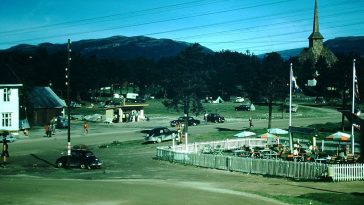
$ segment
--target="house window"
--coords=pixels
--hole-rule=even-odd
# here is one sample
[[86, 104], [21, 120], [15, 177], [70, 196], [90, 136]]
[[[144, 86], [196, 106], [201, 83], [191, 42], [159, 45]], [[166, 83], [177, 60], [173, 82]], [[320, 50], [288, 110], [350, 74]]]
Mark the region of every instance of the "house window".
[[10, 127], [11, 125], [11, 113], [2, 113], [2, 127]]
[[5, 102], [9, 102], [10, 100], [10, 96], [11, 90], [8, 88], [4, 88], [3, 91], [3, 101]]

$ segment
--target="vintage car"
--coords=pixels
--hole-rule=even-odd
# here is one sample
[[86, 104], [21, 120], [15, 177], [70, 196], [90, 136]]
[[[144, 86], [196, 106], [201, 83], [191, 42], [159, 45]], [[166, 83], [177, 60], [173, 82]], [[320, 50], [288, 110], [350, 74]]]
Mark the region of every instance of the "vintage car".
[[158, 127], [148, 130], [144, 130], [141, 132], [146, 134], [144, 137], [144, 143], [151, 143], [149, 142], [155, 143], [159, 143], [163, 141], [165, 141], [172, 140], [173, 138], [177, 139], [177, 131], [172, 131], [165, 127]]
[[97, 168], [101, 168], [102, 163], [91, 151], [83, 149], [73, 149], [75, 150], [71, 150], [71, 155], [69, 156], [63, 156], [59, 157], [56, 161], [56, 166], [60, 168], [62, 167], [65, 168], [73, 168], [71, 167], [86, 169], [84, 168], [90, 169]]
[[210, 113], [206, 115], [205, 114], [204, 119], [205, 121], [210, 122], [221, 123], [225, 122], [225, 118], [216, 113]]
[[[177, 123], [182, 124], [186, 123], [185, 122], [185, 117], [180, 117], [176, 120], [174, 120], [170, 121], [170, 123], [171, 127], [175, 127]], [[195, 126], [199, 124], [200, 124], [200, 120], [195, 119], [192, 117], [188, 117], [188, 126]]]

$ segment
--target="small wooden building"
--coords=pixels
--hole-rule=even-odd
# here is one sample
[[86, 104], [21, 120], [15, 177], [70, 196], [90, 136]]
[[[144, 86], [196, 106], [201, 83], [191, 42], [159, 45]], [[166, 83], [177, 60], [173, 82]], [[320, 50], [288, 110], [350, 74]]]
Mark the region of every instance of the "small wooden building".
[[25, 92], [27, 107], [27, 113], [30, 125], [45, 125], [49, 123], [52, 118], [63, 115], [63, 111], [66, 106], [65, 101], [58, 97], [53, 91], [50, 87], [34, 87], [29, 89]]

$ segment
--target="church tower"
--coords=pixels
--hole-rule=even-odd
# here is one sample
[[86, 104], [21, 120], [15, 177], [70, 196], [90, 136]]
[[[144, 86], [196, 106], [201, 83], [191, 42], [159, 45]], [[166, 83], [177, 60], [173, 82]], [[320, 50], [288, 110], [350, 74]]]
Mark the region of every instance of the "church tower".
[[309, 47], [304, 49], [303, 50], [300, 54], [299, 57], [299, 62], [302, 63], [307, 61], [311, 61], [313, 64], [317, 64], [316, 63], [320, 57], [324, 58], [326, 63], [330, 66], [334, 64], [337, 60], [336, 56], [328, 49], [324, 47], [323, 42], [324, 37], [321, 34], [319, 30], [319, 26], [318, 7], [318, 0], [315, 0], [314, 10], [313, 29], [312, 33], [311, 34], [308, 38], [309, 42]]
[[315, 0], [314, 12], [313, 27], [313, 31], [309, 37], [309, 48], [312, 48], [314, 52], [314, 53], [319, 54], [321, 53], [323, 46], [323, 40], [324, 38], [319, 31], [319, 24], [318, 11], [317, 0]]

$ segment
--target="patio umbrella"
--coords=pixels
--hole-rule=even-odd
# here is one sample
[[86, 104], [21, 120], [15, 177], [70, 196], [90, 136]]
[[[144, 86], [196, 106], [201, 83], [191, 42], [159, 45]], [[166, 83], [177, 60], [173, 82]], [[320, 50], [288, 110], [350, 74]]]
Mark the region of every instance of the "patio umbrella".
[[335, 133], [330, 135], [325, 138], [328, 139], [339, 141], [346, 141], [350, 140], [351, 136], [352, 135], [345, 133], [341, 132], [337, 132]]
[[238, 137], [240, 138], [241, 137], [247, 137], [255, 135], [257, 135], [253, 132], [248, 131], [245, 131], [238, 133], [233, 136]]
[[339, 141], [339, 143], [337, 149], [337, 155], [338, 155], [340, 143], [342, 141], [346, 141], [350, 140], [351, 135], [346, 133], [341, 132], [337, 132], [335, 133], [330, 135], [326, 137], [326, 139], [330, 139], [335, 141]]
[[260, 138], [265, 139], [276, 139], [279, 137], [275, 135], [270, 133], [266, 133], [261, 135], [260, 134]]
[[268, 129], [267, 132], [271, 134], [288, 134], [288, 131], [278, 128], [270, 128], [272, 129]]

